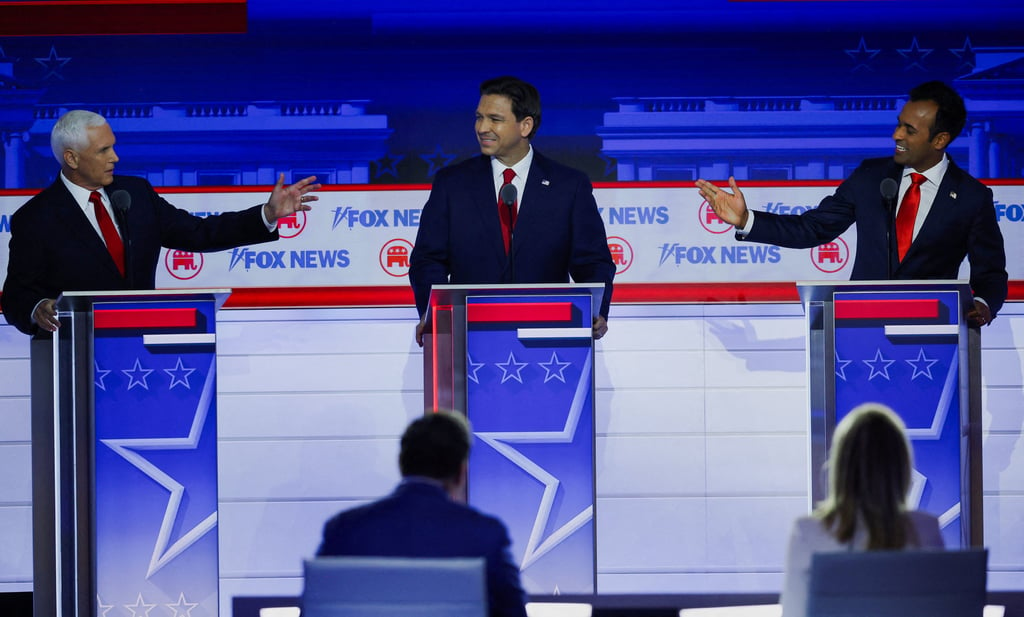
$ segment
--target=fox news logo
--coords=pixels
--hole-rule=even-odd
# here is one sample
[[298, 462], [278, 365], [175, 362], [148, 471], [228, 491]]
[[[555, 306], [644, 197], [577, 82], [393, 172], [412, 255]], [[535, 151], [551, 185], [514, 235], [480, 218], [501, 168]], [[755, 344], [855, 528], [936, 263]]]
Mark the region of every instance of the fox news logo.
[[277, 219], [277, 226], [280, 238], [292, 238], [297, 236], [302, 233], [306, 225], [307, 219], [305, 211], [299, 211]]
[[616, 268], [616, 276], [624, 273], [632, 264], [634, 260], [632, 245], [623, 238], [616, 236], [607, 237], [607, 244]]
[[332, 231], [341, 226], [351, 229], [356, 227], [365, 228], [388, 227], [418, 227], [421, 210], [420, 208], [391, 210], [385, 209], [366, 209], [362, 210], [347, 206], [340, 206], [334, 209], [334, 215], [332, 225]]
[[234, 270], [237, 266], [241, 266], [247, 271], [254, 269], [262, 270], [275, 269], [319, 269], [346, 268], [351, 264], [348, 249], [308, 250], [257, 250], [247, 247], [232, 249], [229, 267], [229, 271]]
[[1021, 222], [1024, 218], [1024, 205], [1020, 204], [1007, 204], [996, 202], [995, 207], [998, 222], [1004, 219], [1013, 222]]
[[168, 250], [165, 254], [165, 267], [168, 273], [173, 277], [179, 280], [189, 280], [198, 275], [202, 268], [204, 263], [204, 258], [202, 253], [198, 253], [179, 250]]
[[849, 250], [848, 246], [842, 238], [836, 238], [834, 241], [826, 243], [814, 248], [810, 252], [810, 257], [813, 265], [819, 270], [826, 273], [834, 273], [844, 268], [849, 260]]
[[673, 263], [677, 266], [686, 264], [693, 265], [717, 265], [778, 263], [781, 259], [780, 247], [755, 244], [743, 244], [727, 246], [694, 246], [677, 243], [665, 243], [660, 247], [661, 253], [659, 261], [659, 267], [667, 263]]
[[599, 208], [599, 212], [605, 216], [608, 225], [668, 225], [670, 218], [668, 206], [615, 206], [606, 208]]
[[389, 241], [383, 245], [379, 254], [379, 262], [382, 268], [388, 275], [396, 277], [403, 277], [408, 275], [410, 265], [409, 260], [413, 247], [412, 243], [404, 239], [398, 238]]

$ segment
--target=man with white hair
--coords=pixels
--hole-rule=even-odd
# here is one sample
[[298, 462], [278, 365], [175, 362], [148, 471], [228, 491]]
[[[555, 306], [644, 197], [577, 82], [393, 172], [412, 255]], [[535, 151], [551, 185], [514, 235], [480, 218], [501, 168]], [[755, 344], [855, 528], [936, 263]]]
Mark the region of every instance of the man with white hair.
[[311, 175], [285, 188], [282, 173], [266, 203], [241, 211], [200, 218], [165, 201], [144, 178], [113, 175], [118, 158], [114, 148], [116, 140], [109, 123], [97, 113], [73, 109], [62, 116], [51, 131], [51, 148], [62, 169], [57, 180], [17, 210], [12, 217], [8, 270], [0, 302], [6, 320], [26, 334], [55, 330], [60, 326], [55, 308], [56, 298], [64, 291], [154, 289], [157, 264], [163, 247], [191, 251], [215, 251], [278, 239], [277, 220], [310, 207], [307, 203], [318, 197], [306, 194], [321, 187]]

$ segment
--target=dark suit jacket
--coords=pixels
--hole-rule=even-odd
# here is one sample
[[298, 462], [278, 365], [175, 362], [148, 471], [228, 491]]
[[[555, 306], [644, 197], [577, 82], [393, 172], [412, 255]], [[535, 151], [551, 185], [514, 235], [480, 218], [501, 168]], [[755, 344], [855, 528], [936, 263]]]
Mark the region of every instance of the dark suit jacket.
[[17, 210], [12, 217], [8, 271], [0, 300], [6, 320], [23, 332], [33, 335], [38, 329], [30, 317], [35, 305], [44, 298], [56, 298], [64, 291], [91, 291], [154, 288], [156, 271], [162, 247], [193, 251], [213, 251], [277, 239], [278, 233], [267, 231], [258, 206], [243, 211], [202, 218], [173, 206], [158, 195], [145, 179], [127, 176], [115, 176], [111, 185], [105, 187], [108, 197], [118, 190], [126, 190], [131, 197], [126, 233], [121, 221], [120, 228], [126, 243], [126, 276], [121, 276], [104, 244], [60, 178]]
[[607, 238], [589, 179], [581, 172], [555, 162], [535, 151], [520, 205], [509, 259], [504, 250], [490, 157], [479, 156], [441, 170], [435, 178], [429, 198], [422, 212], [415, 244], [411, 257], [409, 275], [420, 316], [426, 311], [432, 284], [566, 283], [571, 279], [580, 283], [606, 283], [600, 314], [607, 318], [615, 269], [607, 244]]
[[950, 161], [926, 220], [902, 261], [897, 258], [895, 238], [887, 247], [887, 235], [892, 215], [880, 193], [880, 184], [887, 176], [899, 182], [904, 169], [890, 158], [866, 159], [837, 189], [834, 195], [825, 198], [817, 208], [796, 216], [757, 212], [751, 232], [745, 239], [792, 248], [810, 248], [831, 241], [853, 224], [857, 224], [857, 249], [851, 280], [889, 280], [889, 252], [893, 269], [891, 279], [956, 279], [965, 256], [970, 260], [970, 282], [975, 296], [986, 300], [994, 316], [1004, 303], [1008, 292], [1003, 240], [996, 218], [992, 191]]
[[322, 542], [317, 552], [317, 556], [442, 557], [485, 557], [489, 613], [491, 617], [525, 617], [525, 595], [520, 583], [519, 570], [511, 558], [509, 534], [503, 523], [498, 519], [481, 513], [466, 505], [453, 501], [441, 487], [416, 479], [407, 479], [400, 484], [392, 494], [380, 500], [339, 513], [325, 523]]

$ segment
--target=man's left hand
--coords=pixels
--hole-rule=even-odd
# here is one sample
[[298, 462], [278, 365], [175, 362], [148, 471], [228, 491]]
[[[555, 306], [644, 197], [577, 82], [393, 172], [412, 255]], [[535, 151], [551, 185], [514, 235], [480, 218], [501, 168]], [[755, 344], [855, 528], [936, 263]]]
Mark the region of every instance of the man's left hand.
[[598, 316], [593, 319], [592, 333], [593, 339], [597, 340], [602, 338], [607, 333], [608, 329], [606, 319], [602, 316]]
[[321, 188], [321, 184], [315, 182], [316, 176], [309, 176], [286, 187], [284, 185], [284, 174], [280, 173], [278, 180], [273, 189], [269, 200], [264, 207], [264, 211], [267, 221], [273, 224], [280, 218], [287, 216], [300, 211], [308, 211], [312, 208], [306, 203], [318, 200], [318, 196], [306, 194]]
[[969, 311], [966, 316], [970, 325], [979, 327], [990, 324], [993, 318], [988, 305], [975, 299], [974, 304], [974, 308]]

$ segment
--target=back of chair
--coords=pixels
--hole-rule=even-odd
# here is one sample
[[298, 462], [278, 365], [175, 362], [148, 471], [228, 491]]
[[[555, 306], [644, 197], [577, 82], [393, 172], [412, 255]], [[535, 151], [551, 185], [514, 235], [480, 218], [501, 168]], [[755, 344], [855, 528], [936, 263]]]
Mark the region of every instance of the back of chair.
[[484, 617], [487, 612], [487, 605], [483, 558], [389, 558], [367, 557], [323, 557], [304, 561], [305, 584], [302, 599], [302, 617], [350, 617], [419, 616]]
[[986, 587], [987, 549], [959, 551], [924, 550], [918, 551], [878, 551], [819, 553], [812, 556], [807, 617], [981, 617], [985, 603]]

